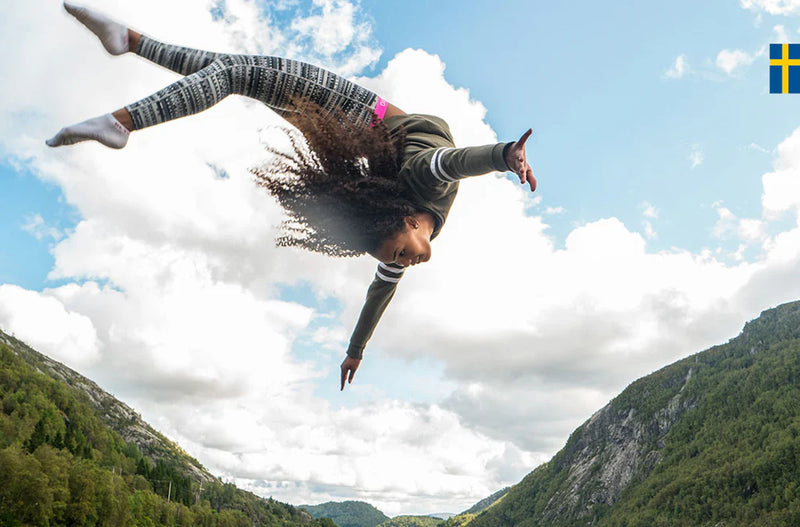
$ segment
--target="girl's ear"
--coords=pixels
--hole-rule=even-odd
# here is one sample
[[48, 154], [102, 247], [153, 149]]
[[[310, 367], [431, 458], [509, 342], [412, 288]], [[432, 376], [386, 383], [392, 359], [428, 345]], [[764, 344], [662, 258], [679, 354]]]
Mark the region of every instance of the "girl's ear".
[[420, 225], [419, 221], [416, 217], [412, 216], [408, 216], [404, 219], [408, 225], [414, 229], [418, 229]]

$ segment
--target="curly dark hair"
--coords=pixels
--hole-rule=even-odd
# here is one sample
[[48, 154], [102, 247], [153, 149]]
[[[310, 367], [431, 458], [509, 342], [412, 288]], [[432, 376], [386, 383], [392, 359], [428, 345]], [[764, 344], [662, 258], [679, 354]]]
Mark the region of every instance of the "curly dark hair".
[[371, 128], [351, 121], [342, 115], [327, 113], [312, 103], [303, 103], [302, 110], [287, 119], [302, 133], [286, 128], [292, 146], [289, 152], [267, 147], [275, 158], [263, 166], [252, 169], [258, 183], [277, 199], [290, 217], [281, 224], [285, 234], [277, 239], [277, 246], [294, 246], [333, 256], [354, 256], [377, 251], [382, 241], [405, 229], [404, 218], [417, 212], [417, 208], [406, 198], [407, 186], [398, 176], [401, 163], [405, 136], [403, 132], [391, 135], [381, 122]]

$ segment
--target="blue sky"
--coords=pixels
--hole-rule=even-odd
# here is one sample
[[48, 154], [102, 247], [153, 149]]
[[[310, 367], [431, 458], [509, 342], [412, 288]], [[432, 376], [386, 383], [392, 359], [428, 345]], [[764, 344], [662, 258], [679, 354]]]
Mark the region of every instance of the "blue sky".
[[[444, 2], [437, 5], [437, 15], [431, 15], [429, 2], [405, 2], [401, 15], [393, 4], [379, 4], [383, 9], [370, 11], [377, 24], [376, 35], [385, 51], [378, 67], [405, 47], [418, 47], [446, 58], [448, 81], [466, 88], [489, 109], [487, 118], [500, 137], [512, 138], [529, 122], [536, 132], [531, 148], [541, 182], [540, 193], [553, 206], [562, 206], [570, 213], [553, 219], [552, 234], [561, 240], [575, 224], [615, 215], [633, 229], [640, 228], [641, 203], [648, 201], [664, 213], [653, 246], [666, 249], [675, 246], [693, 250], [718, 244], [710, 235], [716, 216], [711, 204], [723, 200], [742, 216], [760, 213], [760, 175], [771, 166], [770, 155], [749, 145], [774, 145], [794, 129], [798, 100], [768, 95], [765, 58], [729, 77], [713, 65], [720, 49], [743, 49], [752, 54], [774, 39], [772, 25], [786, 22], [786, 17], [766, 17], [757, 24], [753, 12], [739, 8], [735, 2], [684, 2], [658, 6], [651, 3], [599, 3], [503, 2], [489, 10], [480, 3]], [[679, 55], [685, 55], [695, 71], [682, 80], [665, 78], [664, 73]], [[692, 169], [689, 157], [695, 147], [704, 154], [703, 163]]]
[[280, 121], [261, 105], [233, 97], [201, 115], [135, 133], [122, 152], [86, 144], [51, 151], [42, 142], [61, 126], [131, 103], [177, 78], [135, 57], [112, 58], [52, 0], [35, 0], [0, 20], [0, 45], [15, 50], [5, 67], [15, 82], [0, 86], [0, 327], [80, 371], [131, 405], [215, 472], [257, 492], [293, 503], [364, 498], [390, 514], [461, 510], [522, 476], [559, 450], [571, 431], [635, 378], [733, 336], [761, 310], [800, 297], [800, 98], [768, 94], [768, 43], [797, 40], [800, 10], [790, 3], [759, 0], [655, 3], [539, 2], [354, 2], [350, 0], [191, 2], [92, 2], [113, 17], [162, 40], [230, 52], [290, 54], [352, 76], [408, 112], [437, 113], [449, 122], [459, 146], [512, 140], [532, 126], [528, 154], [540, 186], [533, 196], [506, 174], [465, 180], [430, 263], [408, 273], [372, 341], [353, 385], [339, 393], [337, 368], [375, 266], [369, 259], [337, 260], [273, 247], [282, 212], [254, 186], [247, 169], [265, 161], [264, 145], [281, 144]]

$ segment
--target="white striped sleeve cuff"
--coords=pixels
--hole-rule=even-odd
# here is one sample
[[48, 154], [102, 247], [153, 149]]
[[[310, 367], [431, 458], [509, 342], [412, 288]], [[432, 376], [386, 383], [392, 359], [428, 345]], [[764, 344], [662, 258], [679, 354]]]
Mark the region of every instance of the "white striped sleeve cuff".
[[400, 279], [405, 271], [404, 267], [394, 263], [386, 264], [380, 262], [376, 274], [377, 277], [384, 281], [392, 283], [397, 283]]
[[431, 158], [430, 167], [431, 172], [435, 178], [444, 183], [454, 182], [458, 179], [448, 174], [443, 165], [442, 160], [442, 155], [446, 152], [454, 149], [455, 148], [445, 147], [436, 150]]

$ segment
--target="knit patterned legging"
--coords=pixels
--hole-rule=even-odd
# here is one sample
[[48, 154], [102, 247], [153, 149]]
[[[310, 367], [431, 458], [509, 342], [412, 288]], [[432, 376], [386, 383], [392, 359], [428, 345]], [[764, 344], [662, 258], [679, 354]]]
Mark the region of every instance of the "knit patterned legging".
[[186, 77], [146, 98], [126, 107], [132, 117], [134, 131], [205, 110], [231, 94], [240, 94], [260, 101], [285, 118], [295, 111], [292, 103], [299, 99], [308, 100], [331, 112], [335, 110], [356, 122], [371, 123], [378, 98], [376, 94], [322, 68], [294, 60], [268, 56], [222, 54], [165, 44], [142, 35], [135, 53]]

